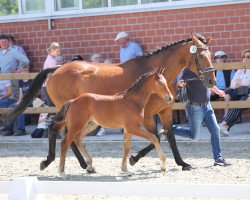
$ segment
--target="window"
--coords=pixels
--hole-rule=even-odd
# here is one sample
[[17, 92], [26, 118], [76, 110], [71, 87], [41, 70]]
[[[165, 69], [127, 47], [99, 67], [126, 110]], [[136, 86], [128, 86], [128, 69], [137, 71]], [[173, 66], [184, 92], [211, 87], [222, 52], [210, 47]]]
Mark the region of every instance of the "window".
[[168, 2], [168, 0], [142, 0], [142, 4], [151, 3], [164, 2]]
[[108, 7], [108, 0], [83, 0], [83, 9], [95, 8]]
[[55, 3], [55, 9], [56, 11], [65, 10], [72, 10], [79, 9], [79, 0], [56, 0]]
[[112, 0], [112, 6], [123, 6], [130, 5], [134, 5], [138, 4], [138, 1], [136, 0]]
[[0, 16], [11, 15], [17, 15], [18, 13], [18, 0], [1, 0], [0, 3]]
[[47, 18], [60, 17], [83, 16], [90, 15], [95, 16], [97, 15], [122, 13], [133, 12], [140, 12], [154, 10], [168, 10], [182, 8], [202, 7], [218, 5], [238, 4], [243, 3], [249, 2], [249, 0], [183, 0], [0, 0], [0, 22], [16, 21], [31, 20], [37, 18]]
[[22, 0], [22, 9], [23, 13], [29, 13], [44, 12], [45, 10], [45, 0]]

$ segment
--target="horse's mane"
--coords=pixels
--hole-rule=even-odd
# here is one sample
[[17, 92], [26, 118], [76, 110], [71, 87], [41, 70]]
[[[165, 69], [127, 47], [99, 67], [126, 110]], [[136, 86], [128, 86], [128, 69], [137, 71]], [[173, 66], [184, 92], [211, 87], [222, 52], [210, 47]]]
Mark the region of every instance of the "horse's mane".
[[[148, 57], [149, 57], [160, 52], [160, 51], [170, 49], [172, 47], [177, 45], [186, 43], [192, 41], [192, 38], [189, 38], [185, 40], [181, 40], [173, 43], [167, 44], [163, 46], [162, 47], [157, 49], [153, 51], [148, 53], [145, 53], [141, 56]], [[194, 34], [203, 44], [207, 44], [207, 42], [205, 38], [203, 38], [205, 37], [199, 34]]]
[[141, 86], [144, 82], [147, 77], [155, 73], [155, 70], [148, 72], [139, 77], [132, 85], [132, 86], [123, 92], [119, 94], [126, 94], [126, 93], [131, 91], [135, 91], [139, 88], [141, 87]]

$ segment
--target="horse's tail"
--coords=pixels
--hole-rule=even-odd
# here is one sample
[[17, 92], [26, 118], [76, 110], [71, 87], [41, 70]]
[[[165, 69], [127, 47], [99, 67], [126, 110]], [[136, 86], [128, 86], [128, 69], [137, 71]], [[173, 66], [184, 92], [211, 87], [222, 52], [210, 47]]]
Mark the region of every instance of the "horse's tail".
[[6, 112], [1, 115], [0, 120], [1, 123], [5, 124], [9, 124], [13, 122], [17, 116], [21, 114], [28, 106], [30, 102], [34, 100], [38, 95], [41, 88], [46, 79], [48, 74], [53, 73], [58, 67], [54, 68], [49, 68], [42, 71], [36, 76], [32, 83], [27, 92], [20, 103], [14, 108], [9, 111]]
[[64, 121], [68, 108], [70, 104], [69, 102], [66, 102], [60, 110], [52, 119], [52, 121], [51, 121], [47, 131], [48, 131], [49, 139], [49, 150], [48, 154], [47, 159], [41, 162], [40, 165], [40, 170], [44, 170], [49, 164], [55, 160], [56, 141], [56, 138], [59, 133], [60, 135], [60, 130], [65, 126], [65, 122]]

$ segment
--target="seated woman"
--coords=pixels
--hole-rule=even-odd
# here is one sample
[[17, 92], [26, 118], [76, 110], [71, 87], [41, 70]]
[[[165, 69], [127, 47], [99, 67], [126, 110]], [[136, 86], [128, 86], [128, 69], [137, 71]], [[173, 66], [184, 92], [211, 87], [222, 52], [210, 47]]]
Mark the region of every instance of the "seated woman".
[[[250, 101], [250, 96], [249, 92], [250, 88], [250, 69], [238, 69], [230, 85], [231, 89], [227, 91], [229, 95], [231, 100], [234, 101], [238, 100], [241, 101]], [[248, 108], [230, 108], [224, 118], [224, 121], [219, 125], [220, 127], [220, 132], [222, 136], [228, 136], [230, 128], [237, 122], [240, 116], [241, 112], [247, 109]], [[242, 62], [249, 62], [250, 60], [250, 49], [246, 50], [244, 50], [242, 54]], [[241, 93], [239, 93], [239, 88], [243, 87], [241, 86], [247, 86], [245, 91]]]

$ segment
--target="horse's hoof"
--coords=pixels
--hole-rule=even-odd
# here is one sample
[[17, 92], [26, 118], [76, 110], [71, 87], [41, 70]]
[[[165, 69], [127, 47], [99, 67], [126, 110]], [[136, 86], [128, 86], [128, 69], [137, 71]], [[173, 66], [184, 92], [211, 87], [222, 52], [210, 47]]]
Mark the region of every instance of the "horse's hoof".
[[94, 167], [93, 167], [90, 169], [86, 168], [87, 173], [90, 174], [96, 173], [96, 171]]
[[136, 161], [134, 156], [132, 154], [130, 158], [129, 157], [129, 162], [131, 166], [135, 165], [137, 161]]
[[192, 168], [191, 165], [188, 164], [182, 167], [183, 172], [184, 171], [191, 171]]
[[47, 166], [43, 163], [46, 161], [42, 161], [40, 164], [40, 169], [41, 171], [45, 169]]

